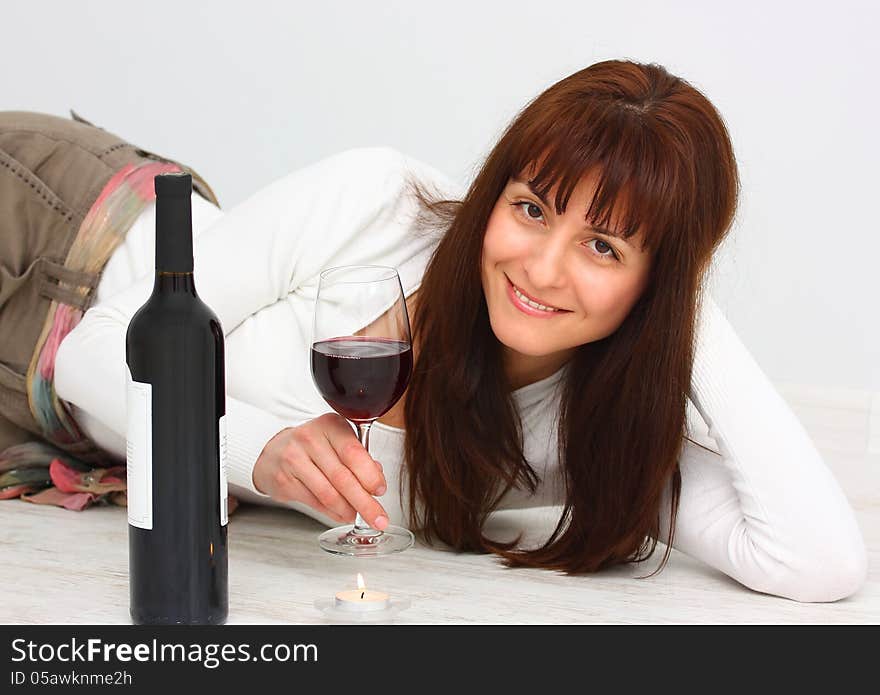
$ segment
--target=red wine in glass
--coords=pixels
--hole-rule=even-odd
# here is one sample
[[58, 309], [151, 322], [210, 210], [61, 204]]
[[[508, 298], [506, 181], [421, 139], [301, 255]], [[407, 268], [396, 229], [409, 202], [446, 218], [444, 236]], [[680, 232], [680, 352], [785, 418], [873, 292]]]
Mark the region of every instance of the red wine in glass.
[[[310, 354], [310, 365], [314, 385], [329, 406], [352, 424], [364, 449], [369, 453], [369, 434], [373, 422], [391, 409], [402, 397], [409, 383], [413, 367], [412, 339], [404, 293], [397, 270], [388, 266], [354, 265], [326, 269], [321, 272], [316, 298]], [[381, 556], [405, 550], [414, 544], [414, 536], [408, 529], [389, 523], [382, 531], [370, 527], [358, 512], [354, 523], [326, 530], [319, 537], [319, 547], [330, 553], [361, 557]]]
[[348, 336], [324, 340], [313, 344], [311, 352], [311, 368], [315, 383], [322, 396], [336, 412], [353, 422], [363, 422], [373, 420], [388, 412], [404, 393], [411, 375], [413, 360], [410, 342], [393, 339], [367, 336]]

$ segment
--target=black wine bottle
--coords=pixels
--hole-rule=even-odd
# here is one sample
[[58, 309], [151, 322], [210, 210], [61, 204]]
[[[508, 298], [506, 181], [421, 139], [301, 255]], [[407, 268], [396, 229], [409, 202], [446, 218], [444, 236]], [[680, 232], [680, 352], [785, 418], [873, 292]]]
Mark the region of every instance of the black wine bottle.
[[197, 296], [194, 278], [191, 206], [192, 182], [189, 173], [156, 175], [156, 270], [152, 294], [130, 321], [126, 336], [127, 390], [127, 454], [130, 608], [131, 620], [137, 624], [224, 624], [228, 610], [228, 574], [224, 333], [216, 314]]

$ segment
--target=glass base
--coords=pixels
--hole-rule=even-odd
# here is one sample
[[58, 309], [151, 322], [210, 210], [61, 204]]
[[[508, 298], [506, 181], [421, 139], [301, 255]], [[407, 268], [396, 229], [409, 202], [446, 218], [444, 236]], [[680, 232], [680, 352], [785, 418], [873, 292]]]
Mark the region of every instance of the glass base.
[[407, 529], [392, 525], [387, 526], [383, 531], [372, 529], [365, 533], [356, 533], [354, 524], [350, 524], [327, 530], [319, 536], [319, 543], [321, 548], [328, 552], [341, 555], [363, 557], [382, 556], [405, 550], [411, 547], [414, 543], [414, 535]]

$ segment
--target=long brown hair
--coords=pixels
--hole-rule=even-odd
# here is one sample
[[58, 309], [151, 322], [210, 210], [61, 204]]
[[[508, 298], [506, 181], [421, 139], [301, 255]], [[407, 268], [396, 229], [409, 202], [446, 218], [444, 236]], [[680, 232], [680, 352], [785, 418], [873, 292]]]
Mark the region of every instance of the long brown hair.
[[[424, 210], [444, 221], [443, 234], [423, 276], [412, 329], [420, 351], [405, 403], [405, 462], [400, 491], [408, 484], [409, 524], [429, 542], [435, 537], [456, 549], [498, 553], [506, 565], [550, 568], [570, 573], [591, 572], [617, 563], [646, 561], [654, 552], [660, 529], [660, 509], [665, 486], [672, 485], [668, 549], [657, 572], [669, 557], [681, 488], [678, 458], [687, 435], [686, 401], [690, 384], [700, 292], [711, 257], [733, 222], [740, 184], [730, 138], [721, 116], [701, 92], [659, 65], [606, 60], [574, 73], [548, 88], [523, 108], [493, 148], [461, 201], [436, 200], [416, 181], [410, 181]], [[532, 183], [544, 198], [558, 184], [554, 204], [560, 215], [581, 178], [594, 171], [598, 174], [597, 189], [586, 218], [605, 226], [617, 211], [627, 238], [644, 229], [644, 245], [652, 257], [649, 284], [622, 324], [611, 336], [578, 347], [563, 381], [558, 435], [559, 459], [566, 487], [560, 522], [545, 543], [534, 549], [517, 548], [522, 536], [507, 544], [485, 537], [482, 526], [503, 495], [514, 486], [534, 493], [539, 479], [523, 455], [521, 423], [502, 368], [501, 347], [492, 330], [481, 282], [482, 243], [490, 214], [510, 177], [535, 169]]]

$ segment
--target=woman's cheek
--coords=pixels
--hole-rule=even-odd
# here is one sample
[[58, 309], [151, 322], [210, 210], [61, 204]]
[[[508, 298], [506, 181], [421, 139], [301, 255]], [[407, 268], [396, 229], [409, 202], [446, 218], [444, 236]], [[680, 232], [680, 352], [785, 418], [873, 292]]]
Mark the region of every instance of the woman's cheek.
[[498, 259], [504, 245], [500, 243], [499, 235], [497, 227], [490, 224], [484, 237], [483, 248], [484, 255], [489, 261], [494, 262]]
[[630, 286], [612, 285], [598, 296], [598, 311], [608, 329], [615, 331], [628, 315], [637, 297]]
[[501, 260], [511, 259], [519, 256], [528, 251], [528, 241], [520, 229], [515, 225], [502, 223], [494, 226], [491, 230], [489, 241], [492, 256]]
[[600, 320], [613, 314], [618, 297], [616, 288], [610, 285], [608, 279], [600, 269], [581, 268], [579, 274], [581, 281], [578, 286], [577, 296], [581, 309], [585, 315], [596, 320]]

